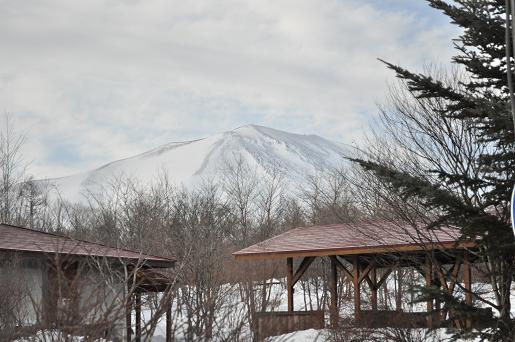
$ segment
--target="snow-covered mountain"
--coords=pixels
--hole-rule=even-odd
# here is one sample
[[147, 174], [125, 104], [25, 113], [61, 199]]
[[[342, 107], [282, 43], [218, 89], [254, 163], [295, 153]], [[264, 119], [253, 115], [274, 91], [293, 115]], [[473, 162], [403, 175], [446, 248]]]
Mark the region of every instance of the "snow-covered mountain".
[[172, 182], [189, 187], [194, 187], [204, 180], [221, 180], [229, 165], [235, 165], [240, 159], [258, 177], [267, 177], [278, 170], [283, 174], [285, 186], [302, 184], [307, 176], [321, 170], [341, 166], [348, 150], [343, 144], [328, 140], [316, 135], [300, 135], [256, 125], [247, 125], [236, 129], [193, 141], [177, 142], [167, 144], [138, 155], [113, 162], [90, 171], [70, 176], [42, 181], [56, 187], [63, 198], [72, 201], [82, 201], [86, 191], [97, 191], [115, 178], [125, 177], [137, 180], [141, 183], [150, 183], [165, 171]]

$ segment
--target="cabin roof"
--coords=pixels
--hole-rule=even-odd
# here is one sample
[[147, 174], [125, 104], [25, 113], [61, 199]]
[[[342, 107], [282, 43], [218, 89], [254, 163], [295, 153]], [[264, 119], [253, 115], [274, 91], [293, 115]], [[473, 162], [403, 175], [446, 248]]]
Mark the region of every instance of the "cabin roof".
[[459, 230], [455, 227], [446, 226], [428, 230], [423, 224], [418, 227], [404, 223], [384, 221], [360, 221], [351, 223], [323, 225], [296, 228], [241, 250], [232, 254], [238, 259], [262, 259], [294, 257], [342, 255], [389, 253], [441, 249], [467, 248], [475, 246], [475, 242], [470, 240], [464, 241], [460, 239]]
[[112, 247], [103, 244], [90, 242], [52, 233], [44, 232], [6, 224], [0, 224], [0, 250], [23, 252], [51, 254], [61, 254], [79, 256], [86, 256], [103, 257], [120, 259], [131, 262], [138, 262], [153, 267], [173, 267], [177, 259], [154, 256], [127, 249]]

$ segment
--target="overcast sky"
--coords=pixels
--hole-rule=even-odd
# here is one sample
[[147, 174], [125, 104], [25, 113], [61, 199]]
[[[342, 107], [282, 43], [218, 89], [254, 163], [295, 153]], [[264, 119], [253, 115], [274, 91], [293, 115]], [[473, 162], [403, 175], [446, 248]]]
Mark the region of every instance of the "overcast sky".
[[194, 139], [252, 123], [300, 133], [311, 133], [348, 143], [359, 140], [372, 117], [377, 115], [376, 104], [382, 101], [393, 74], [375, 59], [381, 58], [412, 68], [420, 68], [427, 63], [446, 64], [453, 52], [451, 39], [459, 33], [442, 14], [428, 7], [424, 0], [311, 0], [221, 0], [199, 1], [143, 0], [34, 1], [0, 0], [0, 110], [13, 118], [18, 129], [28, 135], [24, 151], [25, 159], [31, 162], [30, 170], [37, 178], [61, 176], [94, 168], [104, 163], [139, 153], [167, 142]]

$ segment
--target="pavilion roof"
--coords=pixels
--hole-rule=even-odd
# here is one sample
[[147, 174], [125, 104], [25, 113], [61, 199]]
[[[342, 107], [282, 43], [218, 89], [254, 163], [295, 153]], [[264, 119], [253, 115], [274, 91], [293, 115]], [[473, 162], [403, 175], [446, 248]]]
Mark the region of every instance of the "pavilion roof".
[[404, 223], [385, 221], [360, 221], [351, 223], [322, 225], [296, 228], [241, 250], [232, 254], [238, 259], [263, 259], [293, 257], [341, 255], [388, 253], [414, 251], [421, 251], [435, 249], [448, 249], [474, 247], [475, 241], [461, 241], [458, 228], [446, 226], [428, 230], [423, 224], [418, 227]]
[[169, 258], [154, 256], [131, 250], [120, 248], [107, 246], [107, 245], [80, 240], [56, 234], [44, 232], [6, 224], [0, 224], [0, 250], [33, 253], [56, 254], [61, 254], [86, 257], [88, 256], [114, 258], [126, 261], [135, 262], [154, 267], [172, 267], [176, 260], [173, 258]]

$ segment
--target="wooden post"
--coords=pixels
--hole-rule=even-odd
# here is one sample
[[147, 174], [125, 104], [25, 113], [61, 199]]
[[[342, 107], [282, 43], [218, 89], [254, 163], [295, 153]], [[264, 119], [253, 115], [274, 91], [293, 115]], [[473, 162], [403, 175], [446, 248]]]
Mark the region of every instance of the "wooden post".
[[[426, 256], [425, 273], [426, 288], [432, 286], [433, 271], [430, 256]], [[427, 310], [428, 314], [427, 318], [428, 328], [431, 329], [433, 328], [433, 300], [428, 298], [427, 303]]]
[[396, 274], [396, 284], [397, 290], [395, 298], [396, 310], [398, 312], [402, 312], [402, 277], [402, 269], [399, 267], [395, 270]]
[[291, 258], [287, 258], [287, 286], [288, 306], [288, 311], [293, 313], [294, 309], [293, 290], [293, 258], [289, 257]]
[[371, 299], [372, 309], [373, 311], [377, 311], [378, 307], [377, 306], [377, 291], [378, 293], [377, 284], [377, 269], [375, 265], [371, 271], [370, 270], [371, 289]]
[[131, 342], [132, 334], [132, 297], [128, 292], [127, 296], [126, 309], [126, 332], [127, 342]]
[[[468, 253], [466, 250], [464, 253], [464, 261], [463, 278], [464, 286], [466, 290], [465, 295], [465, 300], [466, 304], [472, 306], [472, 277], [470, 263]], [[470, 319], [466, 319], [466, 328], [469, 329], [472, 327], [472, 323]]]
[[[446, 312], [445, 313], [443, 309], [442, 311], [442, 304], [440, 298], [436, 298], [434, 302], [435, 315], [433, 315], [434, 320], [441, 322], [445, 320]], [[433, 276], [432, 282], [434, 286], [436, 286], [440, 291], [442, 290], [442, 286], [441, 281], [437, 276]], [[434, 271], [433, 274], [434, 275]]]
[[354, 296], [354, 317], [357, 322], [361, 319], [361, 303], [359, 275], [359, 259], [358, 255], [355, 255], [353, 259], [353, 274]]
[[170, 299], [167, 304], [166, 317], [166, 342], [172, 342], [172, 330], [171, 332], [172, 326], [172, 305]]
[[141, 330], [141, 293], [136, 291], [135, 315], [136, 314], [135, 340], [135, 342], [141, 342], [141, 335], [142, 337]]
[[331, 298], [330, 316], [331, 324], [334, 329], [337, 326], [338, 320], [338, 312], [337, 279], [337, 265], [335, 259], [337, 257], [331, 257], [331, 261], [330, 284], [330, 300]]

